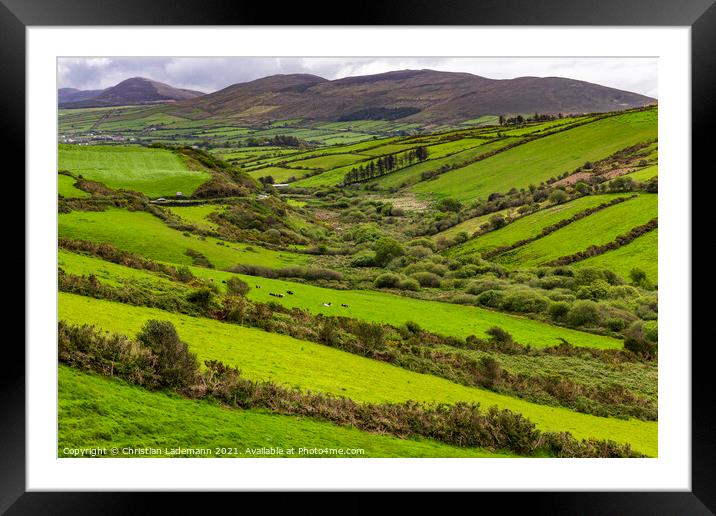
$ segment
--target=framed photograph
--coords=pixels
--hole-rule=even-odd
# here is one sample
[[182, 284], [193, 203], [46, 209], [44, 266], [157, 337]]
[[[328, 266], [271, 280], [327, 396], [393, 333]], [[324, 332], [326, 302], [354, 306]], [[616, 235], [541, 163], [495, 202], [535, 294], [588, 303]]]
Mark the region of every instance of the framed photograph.
[[394, 2], [371, 15], [359, 12], [350, 27], [292, 12], [212, 3], [197, 10], [187, 2], [125, 2], [113, 7], [82, 1], [24, 3], [2, 0], [3, 108], [13, 130], [5, 147], [25, 159], [25, 348], [7, 368], [3, 396], [1, 510], [14, 514], [96, 512], [110, 500], [127, 513], [140, 507], [139, 492], [335, 491], [460, 491], [513, 497], [538, 512], [594, 514], [613, 512], [711, 514], [714, 509], [714, 453], [707, 352], [692, 344], [692, 168], [707, 168], [706, 126], [713, 112], [715, 8], [712, 1], [562, 2], [456, 3], [420, 9]]

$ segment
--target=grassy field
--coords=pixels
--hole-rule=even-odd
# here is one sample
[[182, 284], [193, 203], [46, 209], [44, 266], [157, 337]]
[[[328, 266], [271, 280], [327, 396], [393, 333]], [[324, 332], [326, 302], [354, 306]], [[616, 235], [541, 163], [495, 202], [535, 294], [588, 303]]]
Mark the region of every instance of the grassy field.
[[346, 396], [357, 401], [378, 402], [413, 400], [452, 403], [459, 401], [479, 402], [485, 407], [495, 405], [523, 414], [543, 430], [570, 431], [577, 438], [596, 437], [631, 443], [634, 449], [650, 455], [657, 454], [657, 425], [653, 422], [604, 418], [578, 413], [559, 407], [544, 406], [488, 391], [459, 385], [434, 376], [416, 373], [381, 362], [357, 356], [331, 348], [281, 335], [200, 318], [193, 318], [153, 309], [136, 307], [63, 293], [59, 293], [59, 318], [68, 322], [93, 324], [102, 329], [134, 335], [149, 318], [168, 320], [175, 325], [181, 337], [200, 360], [214, 359], [238, 366], [247, 378], [272, 380], [285, 385]]
[[[550, 325], [542, 322], [476, 307], [410, 298], [376, 291], [336, 290], [287, 281], [233, 274], [222, 271], [197, 267], [189, 267], [196, 277], [212, 278], [218, 286], [223, 286], [221, 281], [237, 275], [252, 287], [248, 295], [249, 299], [264, 302], [276, 302], [291, 308], [297, 307], [315, 313], [349, 317], [399, 326], [408, 321], [414, 321], [427, 330], [442, 334], [465, 338], [472, 334], [485, 337], [485, 330], [493, 326], [500, 326], [509, 331], [518, 342], [531, 345], [538, 348], [558, 344], [560, 336], [575, 345], [605, 349], [617, 349], [622, 347], [622, 342], [617, 339]], [[161, 282], [163, 289], [167, 289], [166, 281], [148, 273], [106, 262], [96, 258], [60, 251], [60, 264], [66, 272], [79, 275], [95, 274], [101, 281], [115, 282], [119, 279], [129, 279], [146, 283]], [[284, 293], [289, 290], [295, 293], [281, 298], [272, 297], [269, 293]], [[332, 302], [333, 306], [323, 307], [326, 302]], [[347, 303], [348, 309], [339, 305]]]
[[67, 198], [78, 198], [89, 197], [90, 194], [74, 186], [76, 180], [69, 176], [62, 174], [58, 174], [58, 195]]
[[570, 255], [588, 248], [592, 245], [601, 245], [611, 242], [618, 236], [629, 232], [632, 228], [641, 225], [658, 216], [658, 196], [654, 194], [642, 194], [636, 198], [600, 211], [566, 226], [540, 239], [511, 251], [507, 252], [496, 257], [495, 261], [511, 267], [526, 267], [539, 265], [563, 256]]
[[278, 267], [302, 263], [307, 259], [306, 255], [268, 250], [258, 246], [222, 241], [212, 237], [203, 237], [178, 231], [166, 226], [163, 221], [146, 212], [132, 212], [122, 209], [113, 208], [103, 212], [74, 212], [58, 215], [58, 237], [89, 240], [95, 242], [111, 243], [121, 249], [139, 254], [155, 260], [187, 265], [193, 264], [192, 258], [185, 254], [188, 249], [193, 249], [205, 255], [215, 267], [223, 269], [239, 263], [259, 264], [271, 267]]
[[410, 189], [421, 196], [435, 198], [450, 197], [463, 201], [482, 199], [495, 192], [506, 192], [512, 188], [525, 188], [579, 167], [587, 161], [594, 161], [604, 158], [621, 149], [657, 137], [657, 111], [653, 109], [648, 111], [620, 114], [538, 139], [463, 168], [447, 172], [434, 180], [418, 183]]
[[273, 178], [275, 182], [281, 183], [282, 182], [287, 182], [290, 177], [300, 178], [304, 176], [310, 171], [298, 169], [293, 169], [275, 166], [271, 166], [248, 171], [248, 175], [256, 179], [269, 176]]
[[368, 158], [368, 156], [357, 154], [330, 154], [332, 155], [319, 156], [310, 158], [287, 162], [285, 166], [290, 167], [330, 170], [330, 169], [351, 164]]
[[123, 188], [141, 192], [151, 197], [173, 196], [179, 191], [189, 195], [211, 177], [209, 173], [190, 170], [177, 155], [170, 151], [162, 149], [150, 149], [137, 146], [87, 146], [59, 145], [59, 168], [68, 170], [85, 178], [101, 182], [112, 188]]
[[591, 258], [574, 263], [573, 267], [584, 267], [591, 266], [607, 268], [615, 272], [625, 278], [629, 278], [630, 271], [635, 267], [643, 270], [651, 282], [658, 283], [658, 229], [639, 237], [625, 246]]
[[435, 159], [431, 157], [424, 162], [415, 164], [372, 181], [376, 183], [382, 188], [399, 188], [405, 185], [416, 183], [421, 180], [421, 175], [425, 172], [432, 172], [437, 171], [444, 166], [460, 166], [467, 162], [490, 152], [501, 148], [515, 142], [505, 139], [492, 141], [484, 139], [482, 145], [466, 149], [451, 155]]
[[[523, 217], [504, 227], [477, 237], [462, 244], [450, 250], [449, 255], [460, 255], [486, 252], [499, 247], [508, 246], [519, 241], [535, 236], [545, 228], [585, 210], [620, 197], [626, 198], [629, 194], [607, 194], [605, 195], [592, 195], [579, 198], [567, 203], [555, 205], [542, 209], [532, 214]], [[487, 218], [484, 222], [489, 221], [490, 216], [484, 216], [477, 219]]]
[[172, 212], [186, 222], [203, 229], [215, 229], [217, 224], [207, 219], [208, 215], [217, 212], [222, 211], [223, 206], [215, 204], [205, 204], [207, 205], [189, 206], [182, 206], [166, 207]]
[[[392, 172], [371, 182], [377, 183], [382, 188], [399, 187], [405, 183], [417, 181], [423, 172], [436, 170], [445, 165], [461, 164], [468, 160], [502, 147], [510, 143], [505, 140], [495, 141], [483, 140], [483, 144], [475, 147], [468, 148], [463, 151], [458, 151], [454, 154], [435, 159], [429, 158], [425, 161]], [[354, 166], [352, 165], [336, 168], [321, 174], [304, 179], [296, 183], [296, 186], [317, 187], [337, 185], [341, 183], [346, 173]], [[378, 149], [393, 147], [395, 145], [387, 145]], [[412, 146], [408, 145], [408, 149]]]
[[[299, 448], [357, 448], [365, 450], [358, 458], [377, 457], [506, 457], [510, 455], [490, 453], [478, 448], [459, 448], [428, 440], [413, 440], [373, 434], [312, 419], [279, 415], [264, 411], [231, 409], [207, 402], [186, 400], [173, 394], [149, 391], [129, 385], [122, 381], [80, 372], [66, 366], [60, 366], [58, 378], [59, 404], [58, 457], [68, 457], [63, 448], [159, 448], [166, 452], [156, 456], [193, 456], [189, 454], [177, 454], [167, 450], [182, 448], [208, 448], [211, 453], [203, 457], [251, 457], [246, 449], [283, 448], [283, 452], [267, 457], [325, 457], [330, 455], [307, 452], [299, 455]], [[216, 448], [234, 448], [226, 453], [217, 452]], [[137, 457], [131, 454], [121, 453], [116, 457]], [[296, 448], [295, 454], [287, 453], [288, 448]]]
[[631, 178], [637, 181], [647, 181], [653, 178], [658, 176], [658, 165], [653, 165], [631, 173], [626, 176]]

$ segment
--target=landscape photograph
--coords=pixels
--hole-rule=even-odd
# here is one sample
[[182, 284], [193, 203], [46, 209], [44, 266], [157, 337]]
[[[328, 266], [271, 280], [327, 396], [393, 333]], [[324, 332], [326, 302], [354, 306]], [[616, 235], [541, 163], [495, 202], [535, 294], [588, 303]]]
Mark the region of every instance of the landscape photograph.
[[657, 58], [161, 57], [69, 57], [57, 59], [57, 326], [58, 458], [658, 458], [658, 117]]

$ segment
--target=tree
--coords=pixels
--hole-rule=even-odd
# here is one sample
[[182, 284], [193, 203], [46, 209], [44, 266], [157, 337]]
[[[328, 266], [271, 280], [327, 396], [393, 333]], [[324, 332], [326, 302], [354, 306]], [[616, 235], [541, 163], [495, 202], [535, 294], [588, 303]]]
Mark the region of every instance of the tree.
[[427, 159], [429, 155], [429, 152], [426, 146], [419, 146], [415, 149], [416, 153], [416, 156], [419, 161], [423, 161]]

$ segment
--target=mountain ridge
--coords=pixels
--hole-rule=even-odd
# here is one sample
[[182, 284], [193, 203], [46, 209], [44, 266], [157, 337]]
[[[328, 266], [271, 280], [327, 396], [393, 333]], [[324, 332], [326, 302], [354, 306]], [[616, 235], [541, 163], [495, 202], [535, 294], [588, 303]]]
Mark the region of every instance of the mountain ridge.
[[62, 88], [58, 90], [58, 102], [60, 106], [69, 108], [129, 105], [134, 105], [192, 99], [206, 94], [205, 93], [188, 89], [176, 88], [168, 84], [142, 77], [133, 77], [123, 80], [114, 86], [101, 90], [79, 90], [72, 88]]

